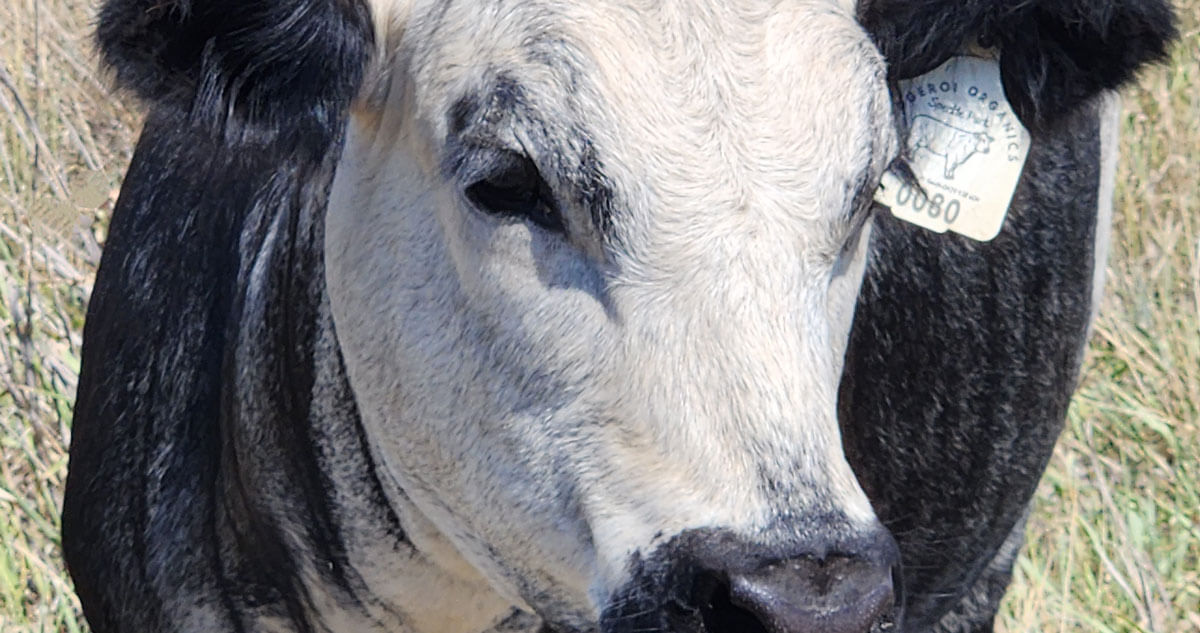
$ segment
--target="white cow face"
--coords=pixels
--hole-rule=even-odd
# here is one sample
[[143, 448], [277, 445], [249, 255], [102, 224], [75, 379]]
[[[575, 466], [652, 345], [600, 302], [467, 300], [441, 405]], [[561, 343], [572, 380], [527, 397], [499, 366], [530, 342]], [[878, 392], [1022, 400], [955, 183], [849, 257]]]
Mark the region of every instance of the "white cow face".
[[834, 409], [842, 356], [861, 273], [871, 194], [897, 147], [882, 59], [848, 10], [833, 1], [752, 2], [648, 0], [376, 2], [378, 53], [366, 90], [351, 119], [327, 217], [328, 285], [337, 333], [365, 428], [393, 503], [410, 523], [430, 526], [413, 537], [433, 557], [463, 557], [497, 594], [563, 630], [626, 630], [633, 604], [655, 608], [704, 584], [772, 627], [803, 610], [754, 589], [772, 583], [753, 574], [777, 560], [871, 557], [885, 538], [843, 455]]

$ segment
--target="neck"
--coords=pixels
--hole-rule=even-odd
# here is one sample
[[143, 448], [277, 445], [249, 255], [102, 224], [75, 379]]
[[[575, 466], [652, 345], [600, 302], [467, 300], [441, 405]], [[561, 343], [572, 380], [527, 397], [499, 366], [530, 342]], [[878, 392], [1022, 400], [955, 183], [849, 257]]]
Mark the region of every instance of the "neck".
[[[246, 329], [240, 349], [258, 350], [241, 359], [237, 401], [226, 413], [219, 528], [226, 552], [234, 552], [223, 562], [226, 578], [237, 578], [231, 595], [248, 603], [234, 608], [253, 614], [251, 630], [278, 631], [326, 630], [336, 632], [471, 633], [533, 631], [541, 624], [503, 599], [385, 475], [376, 471], [341, 364], [325, 302], [320, 302], [315, 317], [314, 340], [308, 344], [275, 346], [311, 350], [311, 371], [297, 370], [295, 364], [261, 356], [269, 346], [250, 342], [278, 340], [252, 326]], [[270, 395], [294, 391], [290, 380], [297, 373], [308, 375], [310, 397], [279, 401]], [[261, 367], [292, 367], [286, 378], [254, 370]], [[298, 399], [307, 403], [301, 410], [294, 408]], [[257, 606], [260, 599], [271, 607]]]

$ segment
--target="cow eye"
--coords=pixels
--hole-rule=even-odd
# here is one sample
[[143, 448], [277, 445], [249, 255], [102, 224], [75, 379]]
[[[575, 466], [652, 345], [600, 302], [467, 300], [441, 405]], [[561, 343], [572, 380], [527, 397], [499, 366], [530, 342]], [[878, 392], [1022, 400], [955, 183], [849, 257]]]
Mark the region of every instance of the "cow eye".
[[533, 162], [528, 156], [516, 152], [504, 151], [495, 158], [486, 176], [468, 186], [465, 191], [466, 197], [480, 210], [493, 215], [526, 219], [548, 230], [559, 232], [565, 231], [563, 221], [556, 208], [548, 186]]

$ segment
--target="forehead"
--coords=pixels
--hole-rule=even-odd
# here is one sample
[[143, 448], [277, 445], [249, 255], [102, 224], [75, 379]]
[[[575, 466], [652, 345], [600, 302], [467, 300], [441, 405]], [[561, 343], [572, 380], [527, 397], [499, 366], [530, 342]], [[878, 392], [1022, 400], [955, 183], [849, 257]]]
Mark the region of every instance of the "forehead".
[[[840, 190], [872, 161], [889, 115], [882, 60], [844, 1], [826, 0], [453, 0], [414, 6], [395, 47], [407, 61], [412, 102], [437, 138], [447, 138], [464, 103], [496, 103], [517, 93], [521, 104], [551, 137], [584, 134], [595, 141], [614, 179], [653, 188], [658, 196], [696, 199], [693, 183], [730, 184], [709, 188], [734, 199], [772, 188], [788, 192], [793, 209], [822, 205], [821, 195]], [[654, 173], [671, 172], [655, 186]]]
[[[585, 92], [577, 96], [595, 97], [594, 92], [632, 112], [648, 101], [657, 105], [645, 115], [679, 119], [698, 114], [723, 120], [740, 115], [784, 119], [797, 107], [839, 100], [837, 96], [857, 97], [879, 71], [877, 55], [844, 3], [833, 0], [581, 0], [445, 0], [411, 8], [401, 34], [418, 89], [431, 99], [450, 94], [455, 84], [476, 82], [496, 72], [521, 77], [528, 87]], [[394, 0], [378, 0], [385, 10]], [[393, 31], [398, 20], [386, 22]]]

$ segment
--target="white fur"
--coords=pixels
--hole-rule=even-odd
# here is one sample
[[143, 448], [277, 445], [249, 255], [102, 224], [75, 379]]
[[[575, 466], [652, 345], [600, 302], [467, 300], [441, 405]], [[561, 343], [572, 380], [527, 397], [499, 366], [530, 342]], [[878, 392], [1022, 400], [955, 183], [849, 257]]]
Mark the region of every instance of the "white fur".
[[[393, 580], [397, 587], [427, 586], [425, 594], [394, 593], [414, 633], [465, 633], [495, 621], [497, 605], [514, 605], [581, 629], [594, 627], [605, 600], [629, 578], [628, 562], [686, 529], [716, 527], [755, 537], [776, 515], [838, 511], [864, 529], [876, 520], [841, 451], [835, 403], [842, 356], [866, 248], [846, 246], [851, 183], [874, 180], [896, 150], [881, 59], [842, 3], [831, 0], [678, 2], [670, 0], [495, 2], [377, 0], [373, 7], [380, 49], [350, 126], [327, 217], [327, 278], [338, 339], [389, 501], [395, 505], [422, 560], [438, 570]], [[501, 221], [473, 209], [460, 192], [468, 184], [443, 175], [448, 110], [462, 94], [481, 92], [499, 70], [518, 80], [550, 123], [572, 116], [584, 125], [617, 196], [612, 237], [606, 241], [580, 208], [566, 209], [569, 239], [521, 222]], [[575, 82], [526, 54], [532, 37], [553, 33], [555, 50], [581, 71]], [[476, 597], [477, 622], [467, 622], [435, 594], [486, 590], [496, 593]], [[516, 147], [534, 147], [527, 128], [501, 125], [496, 141]], [[765, 475], [782, 488], [768, 495], [760, 483]], [[402, 564], [377, 576], [406, 573]]]

